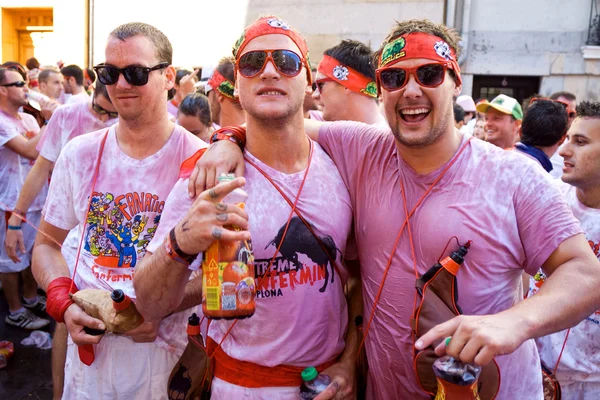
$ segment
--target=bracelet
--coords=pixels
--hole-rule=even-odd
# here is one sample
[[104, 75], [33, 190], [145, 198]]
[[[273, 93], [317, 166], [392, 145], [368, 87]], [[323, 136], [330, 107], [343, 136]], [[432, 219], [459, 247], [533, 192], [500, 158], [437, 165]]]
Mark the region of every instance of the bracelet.
[[244, 127], [238, 126], [231, 126], [229, 127], [222, 128], [213, 133], [210, 140], [211, 144], [220, 140], [228, 140], [234, 143], [239, 146], [242, 151], [244, 150], [246, 139], [246, 131]]
[[12, 225], [7, 225], [8, 230], [15, 230], [13, 231], [21, 230], [22, 228], [22, 226], [18, 225], [20, 226]]
[[73, 302], [70, 297], [69, 289], [72, 284], [73, 290], [72, 294], [78, 291], [77, 286], [73, 283], [71, 279], [66, 277], [59, 277], [50, 282], [46, 290], [47, 296], [46, 312], [58, 322], [64, 322], [64, 314], [67, 309]]
[[190, 255], [182, 251], [179, 247], [176, 239], [175, 232], [175, 228], [173, 228], [165, 239], [165, 250], [168, 256], [175, 261], [187, 265], [191, 265], [198, 256], [198, 254]]

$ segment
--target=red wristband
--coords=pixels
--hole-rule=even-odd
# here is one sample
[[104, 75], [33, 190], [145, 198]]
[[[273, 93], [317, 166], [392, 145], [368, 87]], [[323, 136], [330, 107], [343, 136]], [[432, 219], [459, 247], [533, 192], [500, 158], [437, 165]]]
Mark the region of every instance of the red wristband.
[[[63, 323], [64, 321], [64, 314], [66, 310], [73, 302], [69, 296], [69, 292], [72, 282], [71, 278], [64, 277], [60, 277], [55, 279], [49, 284], [46, 292], [47, 296], [46, 312], [58, 322]], [[79, 290], [73, 282], [73, 294]]]
[[222, 140], [228, 140], [234, 143], [239, 146], [242, 151], [244, 149], [246, 141], [246, 128], [241, 126], [227, 126], [229, 127], [224, 127], [214, 132], [210, 140], [211, 144], [217, 141]]

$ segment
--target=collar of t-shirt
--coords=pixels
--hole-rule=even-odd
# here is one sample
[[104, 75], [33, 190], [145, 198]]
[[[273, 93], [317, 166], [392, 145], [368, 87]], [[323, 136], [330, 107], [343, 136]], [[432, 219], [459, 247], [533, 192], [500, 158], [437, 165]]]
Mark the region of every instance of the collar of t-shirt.
[[520, 142], [515, 145], [515, 147], [517, 150], [527, 154], [534, 158], [541, 164], [544, 169], [548, 172], [552, 171], [553, 167], [552, 163], [549, 157], [541, 150], [533, 146], [527, 145]]

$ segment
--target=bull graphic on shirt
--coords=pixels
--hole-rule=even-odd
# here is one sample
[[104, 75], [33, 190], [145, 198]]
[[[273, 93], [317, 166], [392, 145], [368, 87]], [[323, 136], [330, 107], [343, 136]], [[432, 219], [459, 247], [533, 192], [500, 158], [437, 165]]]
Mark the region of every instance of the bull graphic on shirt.
[[[337, 261], [337, 254], [340, 253], [340, 259], [342, 259], [341, 251], [337, 247], [333, 239], [330, 235], [322, 235], [313, 225], [309, 223], [311, 227], [323, 245], [322, 247], [317, 239], [302, 220], [296, 216], [291, 219], [285, 235], [286, 223], [281, 227], [276, 236], [272, 241], [268, 243], [265, 249], [272, 245], [279, 249], [280, 255], [291, 264], [295, 265], [297, 270], [301, 270], [304, 266], [298, 259], [298, 254], [304, 254], [317, 265], [325, 267], [325, 277], [323, 286], [318, 291], [324, 292], [328, 284], [330, 272], [331, 274], [331, 283], [334, 283], [335, 267], [330, 260]], [[324, 246], [327, 251], [326, 253], [323, 248]]]

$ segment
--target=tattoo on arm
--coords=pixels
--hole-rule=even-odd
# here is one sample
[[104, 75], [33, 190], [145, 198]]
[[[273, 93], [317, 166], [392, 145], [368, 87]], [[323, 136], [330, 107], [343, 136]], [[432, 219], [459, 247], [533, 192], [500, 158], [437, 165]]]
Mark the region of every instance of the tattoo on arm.
[[215, 199], [219, 196], [218, 195], [215, 189], [213, 188], [209, 190], [209, 196], [212, 198], [210, 199]]
[[215, 148], [221, 143], [218, 142], [214, 142], [216, 143], [211, 144], [208, 148], [206, 152], [209, 152]]
[[219, 227], [214, 227], [212, 231], [212, 235], [216, 240], [220, 240], [222, 236], [222, 229], [218, 228]]
[[219, 203], [215, 204], [215, 206], [218, 211], [226, 211], [227, 209], [227, 204], [222, 203]]

